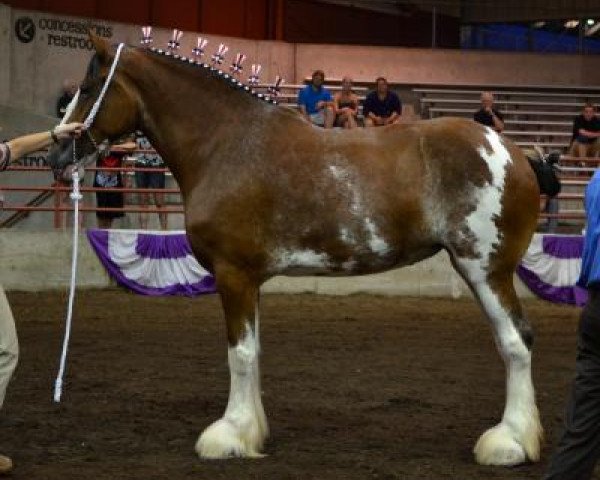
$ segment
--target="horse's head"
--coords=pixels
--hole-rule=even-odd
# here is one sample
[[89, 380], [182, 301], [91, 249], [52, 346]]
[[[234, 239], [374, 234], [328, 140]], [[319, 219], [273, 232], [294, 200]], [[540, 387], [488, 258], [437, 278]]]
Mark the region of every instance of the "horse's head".
[[[86, 156], [95, 152], [99, 144], [105, 140], [113, 141], [124, 135], [136, 130], [138, 123], [138, 109], [135, 95], [122, 72], [124, 49], [107, 90], [95, 117], [84, 134], [78, 140], [66, 139], [62, 140], [49, 151], [48, 162], [53, 170], [56, 179], [69, 180], [66, 170], [69, 165], [78, 163]], [[90, 61], [87, 72], [78, 92], [69, 106], [63, 121], [68, 122], [83, 122], [88, 116], [98, 98], [107, 79], [116, 54], [116, 49], [112, 47], [103, 39], [90, 32], [90, 37], [96, 52]]]

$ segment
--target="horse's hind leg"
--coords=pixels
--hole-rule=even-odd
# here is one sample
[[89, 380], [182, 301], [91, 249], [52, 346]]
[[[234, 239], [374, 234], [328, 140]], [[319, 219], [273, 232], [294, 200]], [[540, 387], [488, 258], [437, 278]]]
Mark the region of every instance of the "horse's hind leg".
[[229, 346], [228, 357], [230, 372], [230, 389], [229, 400], [223, 417], [212, 424], [201, 434], [196, 445], [196, 451], [202, 458], [260, 457], [264, 441], [268, 434], [268, 427], [261, 399], [259, 365], [258, 310], [258, 288], [249, 281], [244, 273], [234, 269], [222, 268], [217, 270], [218, 290], [221, 296], [226, 320]]
[[480, 437], [474, 448], [475, 459], [479, 464], [512, 466], [528, 460], [533, 461], [539, 460], [541, 440], [543, 433], [539, 418], [531, 375], [531, 350], [533, 339], [531, 328], [523, 315], [513, 284], [513, 265], [503, 265], [497, 261], [489, 265], [476, 259], [460, 259], [453, 255], [453, 262], [476, 296], [492, 325], [497, 346], [506, 365], [507, 379], [506, 383], [507, 395], [505, 408], [501, 422], [488, 430]]

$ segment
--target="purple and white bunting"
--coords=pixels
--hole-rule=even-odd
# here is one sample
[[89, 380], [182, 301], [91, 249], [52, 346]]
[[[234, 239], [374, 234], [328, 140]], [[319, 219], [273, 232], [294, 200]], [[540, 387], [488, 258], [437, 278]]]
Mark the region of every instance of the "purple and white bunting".
[[177, 295], [193, 296], [216, 292], [214, 277], [201, 266], [194, 257], [184, 232], [155, 232], [128, 230], [102, 230], [90, 229], [87, 233], [88, 239], [101, 262], [111, 277], [119, 284], [139, 294], [155, 296], [166, 295]]
[[575, 286], [581, 270], [581, 258], [583, 250], [583, 237], [566, 235], [551, 235], [535, 234], [517, 270], [518, 275], [531, 291], [541, 298], [557, 303], [563, 303], [581, 306], [587, 302], [587, 293], [585, 289]]
[[[156, 296], [163, 295], [179, 295], [193, 296], [216, 292], [214, 277], [199, 264], [192, 253], [185, 232], [155, 232], [128, 230], [98, 230], [92, 229], [87, 232], [89, 241], [101, 262], [109, 274], [119, 284], [139, 294]], [[580, 274], [583, 245], [583, 237], [579, 236], [535, 234], [527, 251], [517, 269], [517, 274], [529, 289], [540, 298], [553, 302], [571, 304], [581, 306], [587, 302], [587, 291], [575, 285]]]

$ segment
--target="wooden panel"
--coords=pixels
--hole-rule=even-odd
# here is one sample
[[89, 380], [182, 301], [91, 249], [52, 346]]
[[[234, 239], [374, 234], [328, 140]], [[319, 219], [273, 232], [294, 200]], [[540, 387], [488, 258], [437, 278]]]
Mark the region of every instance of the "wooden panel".
[[245, 17], [244, 21], [245, 25], [244, 37], [258, 39], [263, 39], [268, 38], [267, 25], [267, 20], [269, 12], [268, 9], [268, 4], [267, 0], [246, 0], [244, 7]]
[[217, 2], [204, 0], [202, 3], [202, 9], [201, 16], [202, 22], [201, 29], [203, 32], [223, 35], [243, 37], [245, 29], [244, 12], [245, 0], [221, 0]]
[[[321, 3], [313, 0], [287, 0], [284, 23], [284, 39], [289, 42], [310, 43], [341, 43], [371, 45], [391, 45], [413, 47], [427, 47], [431, 45], [431, 13], [416, 9], [408, 10], [400, 15], [392, 15], [355, 8]], [[459, 39], [459, 20], [448, 21], [449, 17], [438, 15], [437, 20], [438, 46], [457, 46]]]
[[41, 0], [2, 0], [2, 3], [10, 6], [14, 8], [32, 10], [41, 10], [44, 2]]
[[150, 12], [150, 24], [170, 28], [177, 28], [182, 30], [199, 31], [199, 26], [200, 2], [196, 0], [179, 0], [175, 2], [168, 0], [150, 0], [151, 9]]
[[128, 0], [125, 2], [110, 2], [97, 0], [97, 17], [102, 19], [115, 21], [123, 23], [145, 25], [150, 23], [150, 0]]
[[90, 17], [94, 17], [96, 13], [96, 0], [47, 0], [43, 1], [40, 9], [44, 11], [60, 14], [65, 14], [73, 16]]

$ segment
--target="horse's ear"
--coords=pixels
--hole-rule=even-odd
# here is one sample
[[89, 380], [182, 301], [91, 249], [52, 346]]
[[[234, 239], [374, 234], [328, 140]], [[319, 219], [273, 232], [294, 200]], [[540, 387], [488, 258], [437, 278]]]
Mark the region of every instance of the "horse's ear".
[[89, 38], [92, 43], [97, 55], [101, 62], [106, 62], [110, 57], [110, 47], [108, 42], [101, 37], [94, 33], [93, 29], [89, 29], [88, 32]]

